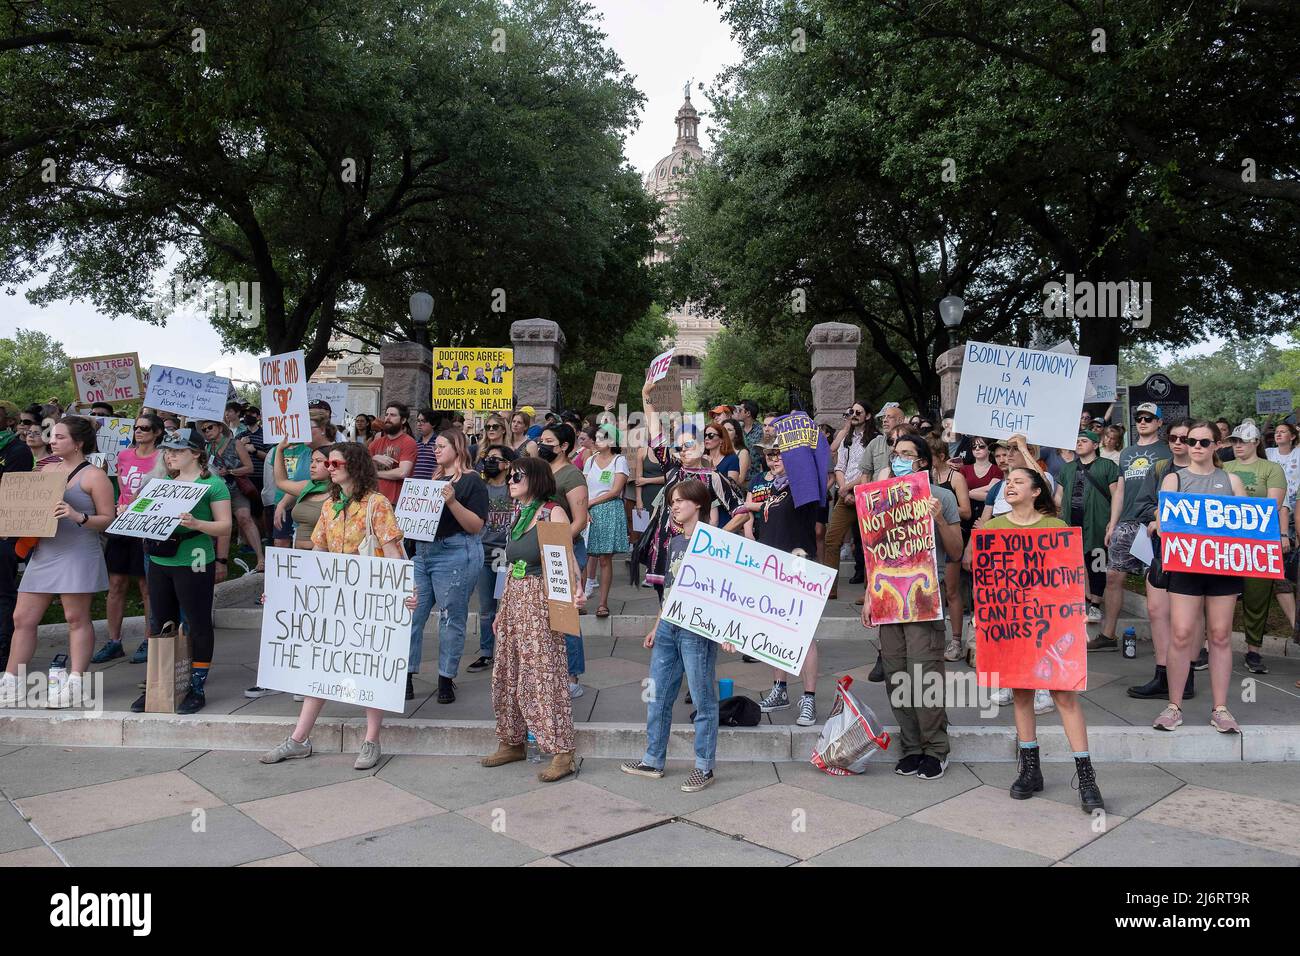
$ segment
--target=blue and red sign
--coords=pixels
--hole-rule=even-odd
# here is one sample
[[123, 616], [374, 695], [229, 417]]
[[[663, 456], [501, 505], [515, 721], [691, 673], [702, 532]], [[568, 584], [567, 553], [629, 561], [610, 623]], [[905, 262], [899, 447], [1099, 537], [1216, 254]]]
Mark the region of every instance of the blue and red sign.
[[1271, 499], [1184, 493], [1161, 491], [1159, 495], [1160, 538], [1164, 570], [1241, 577], [1284, 579], [1277, 504]]

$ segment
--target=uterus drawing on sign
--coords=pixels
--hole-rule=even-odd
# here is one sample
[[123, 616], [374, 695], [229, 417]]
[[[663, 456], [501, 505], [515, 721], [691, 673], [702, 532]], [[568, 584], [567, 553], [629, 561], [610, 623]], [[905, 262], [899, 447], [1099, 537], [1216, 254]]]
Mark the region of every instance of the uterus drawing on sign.
[[875, 595], [882, 596], [892, 591], [896, 595], [902, 610], [902, 618], [908, 622], [914, 618], [914, 594], [919, 589], [923, 594], [937, 586], [928, 571], [902, 574], [876, 571], [872, 589]]
[[1073, 645], [1076, 639], [1075, 634], [1067, 633], [1058, 638], [1047, 650], [1045, 654], [1035, 666], [1035, 674], [1039, 679], [1046, 681], [1051, 679], [1055, 670], [1059, 668], [1064, 677], [1072, 677], [1081, 670], [1078, 662], [1066, 659], [1065, 655]]

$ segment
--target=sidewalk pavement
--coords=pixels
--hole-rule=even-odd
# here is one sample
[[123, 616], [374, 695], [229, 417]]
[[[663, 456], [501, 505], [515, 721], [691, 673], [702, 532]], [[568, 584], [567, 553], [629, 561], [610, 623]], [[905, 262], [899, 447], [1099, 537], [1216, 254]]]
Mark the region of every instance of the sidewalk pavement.
[[719, 766], [715, 785], [695, 795], [679, 791], [690, 764], [672, 761], [662, 781], [627, 776], [614, 760], [583, 759], [578, 776], [550, 785], [536, 781], [537, 766], [523, 762], [489, 770], [467, 757], [385, 756], [372, 771], [354, 771], [352, 755], [328, 754], [264, 767], [249, 752], [0, 746], [0, 866], [180, 866], [727, 865], [1295, 866], [1300, 863], [1300, 764], [1100, 764], [1097, 776], [1107, 803], [1107, 813], [1092, 818], [1080, 810], [1069, 764], [1045, 764], [1046, 790], [1029, 801], [1012, 801], [1005, 790], [1015, 775], [1012, 763], [950, 764], [944, 777], [930, 782], [893, 775], [891, 759], [876, 759], [861, 777], [831, 778], [806, 763], [732, 763]]

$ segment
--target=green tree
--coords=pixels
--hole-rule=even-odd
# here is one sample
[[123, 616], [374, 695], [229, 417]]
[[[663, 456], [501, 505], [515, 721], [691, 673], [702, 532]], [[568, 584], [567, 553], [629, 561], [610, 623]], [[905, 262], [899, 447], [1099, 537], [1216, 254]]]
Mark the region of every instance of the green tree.
[[10, 185], [0, 198], [0, 283], [43, 282], [28, 297], [35, 302], [88, 296], [106, 313], [159, 322], [151, 278], [176, 254], [172, 278], [195, 283], [257, 282], [262, 322], [249, 329], [238, 316], [212, 318], [225, 346], [260, 353], [305, 348], [310, 371], [331, 352], [331, 340], [348, 333], [370, 346], [413, 337], [406, 301], [419, 288], [436, 298], [430, 337], [440, 345], [503, 345], [514, 318], [583, 316], [583, 332], [605, 341], [646, 311], [654, 289], [646, 265], [656, 208], [621, 155], [622, 140], [643, 100], [581, 0], [371, 0], [360, 4], [338, 0], [116, 0], [55, 0], [0, 8], [0, 78], [5, 90], [5, 121], [0, 127], [0, 173]]
[[1119, 369], [1119, 383], [1126, 385], [1139, 384], [1154, 372], [1164, 373], [1176, 383], [1189, 385], [1191, 414], [1213, 420], [1223, 416], [1235, 424], [1247, 417], [1263, 420], [1255, 411], [1256, 389], [1292, 387], [1287, 384], [1266, 384], [1277, 381], [1287, 381], [1285, 352], [1281, 351], [1266, 338], [1227, 341], [1213, 353], [1174, 359], [1169, 359], [1150, 346], [1135, 347], [1122, 353]]
[[18, 328], [13, 338], [0, 338], [0, 382], [4, 383], [0, 397], [20, 407], [35, 403], [45, 403], [56, 397], [65, 407], [76, 399], [73, 387], [69, 360], [61, 343], [42, 332]]
[[675, 334], [675, 326], [665, 317], [663, 307], [654, 303], [644, 314], [616, 337], [611, 339], [587, 334], [585, 327], [574, 327], [567, 334], [568, 349], [560, 371], [561, 394], [565, 405], [582, 413], [590, 410], [589, 399], [596, 372], [603, 371], [621, 374], [620, 403], [625, 403], [630, 411], [641, 410], [642, 405], [640, 392], [646, 371], [654, 357], [665, 350]]

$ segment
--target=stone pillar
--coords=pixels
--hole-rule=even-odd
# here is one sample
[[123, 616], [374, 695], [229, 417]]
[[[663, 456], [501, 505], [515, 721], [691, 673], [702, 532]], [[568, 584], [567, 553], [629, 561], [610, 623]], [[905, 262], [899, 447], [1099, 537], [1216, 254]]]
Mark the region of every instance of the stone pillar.
[[956, 404], [965, 346], [961, 345], [951, 348], [940, 355], [936, 362], [936, 371], [940, 380], [940, 391], [941, 411], [955, 408]]
[[412, 423], [419, 408], [428, 407], [431, 402], [432, 364], [432, 353], [427, 347], [413, 342], [398, 342], [381, 345], [380, 362], [383, 367], [382, 406], [379, 410], [380, 416], [389, 403], [399, 402], [410, 407]]
[[857, 361], [857, 351], [861, 341], [861, 331], [856, 325], [834, 322], [816, 324], [807, 335], [806, 343], [811, 363], [814, 418], [818, 424], [830, 424], [837, 428], [843, 424], [843, 411], [855, 400], [855, 372]]
[[[513, 350], [515, 407], [532, 405], [540, 417], [552, 409], [558, 385], [558, 374], [566, 341], [564, 334], [556, 322], [540, 318], [512, 322], [510, 329], [510, 339]], [[585, 396], [578, 406], [585, 406]]]

